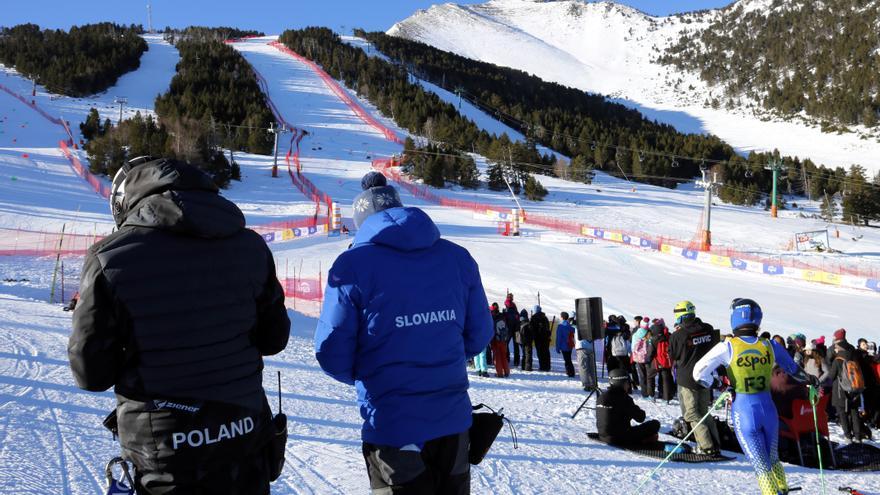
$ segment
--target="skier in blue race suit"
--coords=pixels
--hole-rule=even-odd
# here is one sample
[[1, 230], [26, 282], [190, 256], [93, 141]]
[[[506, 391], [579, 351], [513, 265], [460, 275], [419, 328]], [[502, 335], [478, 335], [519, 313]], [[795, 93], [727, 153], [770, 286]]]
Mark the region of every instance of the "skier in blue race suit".
[[816, 385], [815, 377], [808, 375], [794, 362], [785, 349], [775, 342], [757, 337], [762, 318], [762, 310], [757, 303], [749, 299], [734, 299], [731, 308], [731, 326], [735, 336], [718, 344], [697, 362], [693, 371], [693, 378], [707, 388], [718, 384], [718, 379], [713, 377], [713, 372], [720, 366], [726, 366], [735, 395], [732, 407], [735, 433], [742, 448], [755, 470], [762, 495], [772, 495], [787, 494], [789, 490], [784, 471], [778, 455], [778, 415], [770, 393], [770, 379], [774, 365], [778, 365], [799, 382]]

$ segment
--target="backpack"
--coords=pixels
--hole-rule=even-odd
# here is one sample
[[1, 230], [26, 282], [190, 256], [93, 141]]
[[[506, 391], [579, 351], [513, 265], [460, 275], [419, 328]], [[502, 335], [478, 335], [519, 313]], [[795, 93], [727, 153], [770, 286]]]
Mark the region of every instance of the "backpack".
[[859, 364], [855, 361], [845, 359], [841, 357], [835, 358], [843, 362], [841, 372], [838, 376], [838, 381], [842, 390], [849, 394], [859, 394], [865, 391], [865, 381]]
[[574, 349], [575, 345], [575, 332], [573, 329], [569, 331], [568, 338], [568, 348], [570, 349]]
[[656, 351], [655, 362], [658, 369], [672, 369], [672, 364], [669, 353], [668, 330], [664, 329], [662, 337], [656, 340]]
[[629, 355], [628, 343], [622, 331], [620, 331], [612, 338], [611, 345], [611, 352], [612, 356], [621, 357]]
[[646, 339], [638, 339], [633, 346], [632, 354], [632, 358], [634, 362], [639, 363], [645, 363], [647, 359], [648, 353], [648, 345]]
[[503, 319], [496, 321], [495, 328], [495, 339], [499, 341], [507, 341], [509, 337], [509, 331], [505, 322]]

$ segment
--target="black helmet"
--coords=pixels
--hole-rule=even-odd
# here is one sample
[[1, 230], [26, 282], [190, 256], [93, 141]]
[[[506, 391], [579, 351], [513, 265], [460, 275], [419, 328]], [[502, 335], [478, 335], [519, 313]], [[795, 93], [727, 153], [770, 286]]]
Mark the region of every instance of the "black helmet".
[[609, 374], [609, 381], [610, 385], [615, 386], [621, 386], [626, 383], [630, 381], [630, 377], [628, 373], [622, 369], [618, 368], [613, 370]]
[[155, 160], [149, 156], [141, 156], [128, 161], [118, 170], [113, 179], [109, 199], [111, 211], [117, 227], [121, 227], [124, 220], [124, 208], [123, 208], [125, 193], [125, 182], [131, 170], [136, 166]]

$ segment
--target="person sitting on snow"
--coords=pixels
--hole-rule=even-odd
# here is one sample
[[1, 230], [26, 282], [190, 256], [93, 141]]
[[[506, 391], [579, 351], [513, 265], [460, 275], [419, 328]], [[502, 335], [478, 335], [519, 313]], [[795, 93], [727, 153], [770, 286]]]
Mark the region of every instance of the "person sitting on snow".
[[[614, 369], [609, 374], [609, 388], [601, 394], [597, 402], [596, 419], [599, 439], [605, 443], [621, 446], [629, 446], [653, 443], [657, 441], [660, 424], [657, 420], [645, 421], [647, 413], [635, 404], [630, 394], [632, 390], [629, 374], [624, 369]], [[631, 426], [632, 419], [642, 424], [635, 426]]]

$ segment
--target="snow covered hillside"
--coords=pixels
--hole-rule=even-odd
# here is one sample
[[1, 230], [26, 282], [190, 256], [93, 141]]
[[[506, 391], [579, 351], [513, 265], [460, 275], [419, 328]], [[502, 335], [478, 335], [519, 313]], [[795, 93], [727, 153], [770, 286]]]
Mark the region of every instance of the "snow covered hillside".
[[[99, 111], [102, 121], [108, 118], [115, 123], [119, 118], [119, 104], [115, 101], [119, 96], [127, 99], [123, 106], [123, 118], [130, 118], [137, 112], [154, 114], [154, 101], [157, 96], [167, 91], [171, 80], [176, 72], [175, 67], [179, 59], [178, 50], [163, 40], [162, 35], [143, 35], [148, 44], [148, 51], [141, 56], [139, 68], [121, 76], [115, 85], [102, 93], [81, 98], [68, 97], [47, 92], [41, 86], [37, 86], [36, 96], [32, 97], [33, 83], [20, 75], [14, 69], [0, 65], [0, 84], [21, 95], [27, 97], [52, 116], [62, 118], [70, 123], [72, 131], [78, 142], [79, 131], [78, 124], [84, 120], [92, 107]], [[20, 138], [19, 145], [25, 145], [31, 139], [41, 142], [38, 136], [32, 137], [26, 127], [15, 135]], [[0, 146], [5, 146], [4, 134], [0, 134]], [[0, 114], [0, 122], [6, 115]], [[0, 99], [5, 97], [0, 92]], [[41, 127], [32, 126], [33, 130]]]
[[[603, 228], [645, 233], [681, 239], [690, 239], [699, 231], [704, 203], [703, 191], [691, 182], [682, 184], [675, 190], [643, 184], [633, 183], [598, 172], [591, 187], [579, 183], [543, 176], [539, 179], [551, 191], [545, 201], [539, 203], [527, 202], [526, 210], [545, 213], [557, 218], [574, 220]], [[782, 258], [791, 258], [791, 242], [797, 232], [830, 229], [833, 249], [840, 251], [840, 255], [798, 253], [793, 256], [808, 257], [817, 264], [836, 261], [880, 267], [880, 233], [875, 229], [828, 224], [819, 218], [819, 202], [811, 202], [801, 198], [789, 198], [791, 209], [780, 212], [780, 219], [772, 219], [762, 208], [723, 204], [716, 198], [718, 206], [713, 212], [713, 240], [719, 245], [736, 248], [741, 251]], [[469, 102], [431, 83], [413, 78], [427, 91], [434, 93], [457, 108], [460, 114], [472, 120], [479, 128], [498, 135], [505, 133], [513, 140], [526, 141], [524, 136]], [[461, 199], [508, 205], [508, 199], [487, 191], [465, 191], [451, 194]], [[362, 37], [342, 37], [345, 42], [361, 48], [370, 56], [385, 57]], [[488, 165], [482, 157], [474, 155], [484, 177]], [[662, 207], [662, 222], [655, 214], [658, 207]], [[539, 146], [540, 153], [556, 153], [549, 149]], [[622, 209], [618, 201], [626, 205]]]
[[[643, 112], [647, 117], [671, 124], [685, 132], [703, 132], [718, 135], [740, 151], [771, 151], [778, 148], [783, 154], [808, 158], [831, 167], [861, 164], [872, 174], [880, 170], [880, 140], [875, 136], [864, 139], [858, 134], [829, 134], [805, 124], [771, 119], [744, 107], [732, 110], [714, 109], [704, 103], [722, 95], [709, 87], [694, 73], [680, 73], [669, 67], [656, 63], [655, 59], [684, 32], [704, 29], [718, 16], [718, 10], [667, 17], [652, 17], [629, 7], [608, 2], [517, 0], [491, 0], [477, 5], [440, 4], [419, 12], [391, 27], [387, 34], [419, 41], [470, 58], [522, 70], [546, 80], [605, 95]], [[767, 1], [741, 0], [746, 9], [767, 8]]]
[[[496, 225], [467, 211], [428, 203], [401, 189], [403, 203], [423, 208], [439, 226], [443, 236], [466, 247], [477, 260], [490, 301], [501, 301], [509, 288], [523, 308], [536, 304], [538, 291], [547, 314], [571, 311], [576, 297], [603, 296], [606, 314], [644, 314], [671, 319], [673, 306], [679, 299], [691, 298], [702, 318], [724, 329], [731, 298], [749, 296], [764, 305], [766, 329], [784, 335], [798, 330], [813, 338], [846, 326], [851, 335], [880, 339], [875, 320], [877, 294], [695, 264], [685, 259], [598, 241], [586, 244], [561, 242], [544, 229], [525, 227], [533, 236], [514, 238], [498, 236]], [[100, 422], [113, 405], [111, 393], [93, 394], [76, 389], [68, 368], [66, 347], [71, 315], [48, 303], [55, 257], [0, 256], [0, 493], [101, 493], [103, 466], [119, 449]], [[514, 451], [511, 435], [504, 429], [485, 462], [473, 469], [473, 493], [524, 494], [630, 493], [657, 462], [589, 440], [585, 434], [596, 429], [592, 411], [584, 411], [575, 421], [568, 418], [584, 397], [578, 382], [564, 377], [561, 359], [554, 355], [553, 372], [514, 372], [508, 380], [471, 376], [472, 400], [502, 408], [516, 424], [520, 447]], [[314, 358], [312, 341], [317, 309], [288, 300], [294, 330], [287, 351], [266, 360], [266, 377], [283, 372], [283, 406], [290, 420], [287, 462], [273, 494], [367, 494], [367, 481], [360, 450], [360, 423], [354, 390], [323, 375]], [[401, 150], [351, 112], [305, 64], [256, 39], [233, 44], [267, 81], [267, 92], [285, 120], [310, 132], [301, 144], [303, 171], [316, 186], [343, 205], [345, 217], [373, 158]], [[39, 117], [30, 122], [38, 150], [0, 146], [0, 209], [34, 228], [55, 229], [65, 217], [81, 219], [107, 226], [112, 221], [103, 199], [91, 193], [54, 153], [58, 127]], [[526, 210], [605, 224], [612, 222], [653, 230], [692, 233], [699, 216], [699, 193], [687, 190], [671, 191], [638, 185], [634, 194], [626, 182], [601, 175], [594, 186], [547, 179], [548, 202], [526, 204]], [[307, 214], [312, 204], [283, 176], [270, 178], [270, 158], [238, 155], [244, 180], [222, 193], [244, 208], [249, 224]], [[671, 464], [645, 489], [655, 494], [756, 493], [752, 468], [742, 456], [724, 464]], [[280, 273], [295, 265], [308, 274], [323, 270], [348, 246], [350, 238], [318, 238], [270, 243]], [[718, 236], [727, 228], [731, 239], [774, 237], [762, 244], [773, 247], [788, 234], [772, 234], [772, 224], [761, 211], [723, 206], [718, 213]], [[826, 472], [829, 487], [853, 485], [868, 493], [880, 493], [876, 474]], [[509, 196], [498, 192], [453, 190], [435, 193], [511, 207]], [[667, 430], [680, 413], [678, 404], [637, 402]], [[792, 486], [818, 487], [819, 471], [787, 466]], [[852, 250], [879, 251], [877, 237], [841, 244]], [[795, 232], [813, 225], [813, 219], [785, 218], [778, 221]], [[0, 100], [0, 116], [29, 110], [19, 102]], [[75, 279], [82, 257], [63, 257], [68, 280]], [[358, 103], [387, 126], [394, 126], [363, 101]], [[266, 380], [268, 394], [276, 394], [274, 380]], [[841, 440], [840, 429], [832, 428], [834, 440]]]

